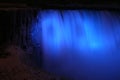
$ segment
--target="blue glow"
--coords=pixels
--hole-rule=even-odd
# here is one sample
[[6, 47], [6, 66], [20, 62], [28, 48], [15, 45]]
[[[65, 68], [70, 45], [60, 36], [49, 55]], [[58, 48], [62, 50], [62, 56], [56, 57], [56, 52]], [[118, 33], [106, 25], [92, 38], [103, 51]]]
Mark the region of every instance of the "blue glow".
[[[60, 68], [56, 69], [56, 72], [60, 70], [60, 71], [64, 71], [63, 73], [68, 72], [66, 71], [71, 72], [71, 77], [72, 75], [73, 77], [72, 73], [75, 73], [74, 77], [74, 79], [76, 75], [78, 77], [80, 73], [79, 68], [82, 64], [83, 73], [87, 76], [89, 75], [95, 76], [96, 75], [101, 75], [105, 76], [105, 74], [113, 75], [114, 71], [117, 71], [118, 68], [120, 72], [119, 66], [120, 68], [120, 63], [116, 63], [118, 59], [120, 61], [119, 57], [115, 56], [113, 58], [110, 54], [115, 53], [119, 50], [120, 36], [120, 16], [118, 17], [117, 17], [111, 13], [106, 11], [100, 11], [74, 10], [64, 10], [60, 12], [59, 10], [47, 10], [45, 11], [41, 11], [38, 16], [38, 22], [35, 23], [32, 29], [32, 38], [34, 42], [35, 43], [39, 45], [41, 42], [44, 49], [44, 57], [45, 63], [44, 61], [44, 66], [48, 68], [48, 70], [55, 70], [50, 68], [50, 66], [54, 63], [59, 64]], [[100, 78], [90, 78], [92, 76], [89, 76], [89, 79], [90, 80], [97, 80]], [[105, 67], [104, 68], [100, 69], [99, 70], [99, 66]], [[107, 72], [103, 74], [102, 71], [106, 71]], [[103, 77], [99, 79], [103, 80]], [[118, 47], [116, 47], [116, 43]], [[73, 72], [71, 70], [75, 70]], [[64, 65], [61, 64], [65, 63], [64, 64]], [[117, 68], [114, 67], [118, 66], [117, 67]], [[91, 66], [94, 65], [93, 67]], [[113, 78], [108, 78], [111, 79]], [[86, 80], [88, 79], [83, 79]]]
[[[100, 18], [102, 17], [98, 16], [99, 14], [100, 16], [100, 12], [97, 12], [96, 14], [94, 12], [90, 12], [86, 11], [80, 12], [76, 10], [70, 11], [71, 10], [65, 11], [63, 11], [62, 16], [62, 18], [60, 12], [58, 11], [52, 10], [48, 10], [50, 11], [43, 11], [43, 13], [39, 14], [38, 19], [40, 16], [40, 19], [38, 23], [39, 27], [36, 27], [38, 29], [34, 29], [37, 30], [32, 33], [35, 34], [35, 32], [37, 36], [34, 36], [38, 38], [36, 38], [36, 42], [40, 43], [39, 42], [40, 37], [39, 39], [38, 37], [39, 35], [37, 34], [42, 34], [42, 38], [45, 46], [48, 46], [55, 50], [59, 50], [61, 47], [61, 45], [65, 45], [70, 48], [70, 46], [80, 48], [86, 49], [87, 48], [95, 50], [97, 49], [101, 50], [100, 49], [110, 45], [107, 42], [109, 41], [106, 41], [108, 38], [106, 34], [110, 34], [107, 29], [104, 28], [102, 28], [107, 26], [107, 24], [103, 26], [104, 23], [98, 19], [102, 19]], [[39, 33], [39, 28], [40, 26], [42, 30], [42, 33]], [[102, 32], [103, 29], [107, 31], [106, 32]], [[114, 43], [114, 41], [110, 41], [113, 42], [110, 44]], [[111, 38], [111, 37], [112, 36], [108, 37]], [[97, 17], [97, 21], [96, 19]], [[111, 40], [110, 38], [109, 40]]]

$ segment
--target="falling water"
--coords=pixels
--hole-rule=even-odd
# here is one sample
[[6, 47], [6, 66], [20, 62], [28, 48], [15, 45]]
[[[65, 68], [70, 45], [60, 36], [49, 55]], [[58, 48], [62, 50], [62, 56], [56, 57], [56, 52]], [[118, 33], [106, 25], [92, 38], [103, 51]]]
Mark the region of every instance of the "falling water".
[[120, 73], [120, 63], [117, 63], [120, 61], [119, 57], [120, 57], [119, 53], [120, 27], [120, 15], [116, 15], [115, 13], [106, 11], [99, 11], [79, 10], [65, 10], [61, 11], [57, 10], [47, 10], [45, 11], [40, 11], [39, 15], [38, 16], [38, 20], [33, 27], [32, 32], [32, 37], [36, 44], [40, 44], [42, 39], [42, 44], [44, 53], [44, 68], [49, 71], [54, 72], [57, 74], [59, 74], [67, 76], [74, 78], [74, 80], [107, 80], [105, 79], [117, 80], [118, 76], [118, 73]]

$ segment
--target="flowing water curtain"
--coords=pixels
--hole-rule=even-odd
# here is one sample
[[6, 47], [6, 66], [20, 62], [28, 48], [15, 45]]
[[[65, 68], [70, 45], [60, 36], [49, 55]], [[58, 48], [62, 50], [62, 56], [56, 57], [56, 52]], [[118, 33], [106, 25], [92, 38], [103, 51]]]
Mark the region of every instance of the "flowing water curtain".
[[[56, 10], [44, 11], [41, 10], [38, 16], [38, 22], [36, 22], [33, 26], [32, 32], [32, 36], [33, 42], [37, 44], [41, 44], [41, 40], [42, 38], [44, 51], [45, 53], [43, 53], [44, 57], [44, 62], [43, 62], [46, 69], [46, 67], [50, 70], [55, 70], [56, 67], [60, 67], [62, 63], [62, 69], [57, 68], [61, 71], [56, 70], [58, 71], [56, 72], [60, 72], [64, 70], [72, 73], [71, 71], [75, 70], [75, 74], [79, 75], [82, 70], [82, 69], [86, 76], [90, 77], [89, 74], [100, 76], [98, 75], [102, 74], [102, 77], [104, 77], [106, 73], [106, 71], [111, 73], [111, 68], [113, 71], [113, 67], [112, 69], [111, 66], [114, 62], [114, 61], [109, 59], [111, 54], [112, 50], [115, 46], [115, 39], [116, 39], [118, 44], [119, 42], [119, 36], [120, 29], [119, 25], [120, 19], [119, 14], [113, 14], [109, 11], [101, 11], [77, 10], [66, 10], [60, 11], [62, 12]], [[70, 52], [66, 55], [66, 53], [69, 48], [70, 51], [69, 47], [71, 47], [72, 52], [73, 51], [73, 47], [78, 51], [75, 51], [73, 53], [74, 58], [69, 58], [71, 54]], [[59, 50], [63, 50], [64, 48], [65, 52], [63, 52], [59, 53]], [[54, 64], [59, 64], [56, 66], [54, 68]], [[74, 67], [70, 65], [74, 65], [75, 63], [75, 67]], [[100, 69], [99, 65], [103, 67]], [[119, 65], [116, 63], [115, 61], [115, 65]], [[95, 53], [93, 54], [91, 56], [91, 53]], [[63, 67], [67, 67], [65, 68], [63, 70]], [[101, 73], [105, 72], [105, 74], [103, 74]], [[81, 65], [81, 61], [83, 64]], [[53, 65], [52, 67], [51, 69], [51, 65]], [[114, 38], [115, 35], [116, 38]], [[111, 56], [112, 58], [113, 56], [113, 55]], [[80, 64], [76, 64], [79, 63], [80, 63]], [[56, 56], [57, 54], [57, 58]]]
[[[29, 32], [30, 25], [32, 21], [32, 18], [31, 18], [33, 15], [31, 10], [23, 10], [23, 27], [21, 27], [22, 34], [23, 38], [22, 37], [23, 41], [23, 45], [25, 49], [26, 47], [26, 50], [29, 46], [29, 39], [28, 38], [30, 33]], [[33, 19], [34, 19], [34, 18], [33, 17]]]
[[[17, 22], [16, 28], [17, 32], [15, 34], [17, 38], [16, 37], [17, 45], [20, 46], [23, 50], [24, 48], [25, 54], [24, 58], [27, 62], [25, 63], [30, 64], [29, 62], [31, 62], [28, 58], [28, 56], [30, 56], [29, 54], [33, 55], [31, 57], [31, 61], [33, 59], [35, 59], [36, 62], [32, 61], [35, 62], [31, 64], [33, 65], [37, 62], [41, 60], [37, 60], [41, 57], [40, 55], [40, 53], [41, 55], [40, 50], [41, 49], [34, 49], [34, 47], [37, 48], [38, 46], [37, 47], [33, 44], [35, 43], [31, 41], [31, 37], [30, 33], [31, 35], [30, 31], [32, 27], [35, 27], [31, 25], [33, 24], [33, 23], [36, 19], [36, 17], [37, 11], [32, 9], [29, 9], [25, 10], [18, 10], [17, 13], [17, 20], [16, 18]], [[38, 50], [39, 50], [39, 52], [37, 51]]]
[[[45, 18], [43, 18], [44, 20], [42, 20], [42, 29], [46, 30], [46, 31], [43, 31], [44, 32], [44, 34], [46, 34], [49, 35], [50, 33], [48, 33], [46, 32], [47, 30], [49, 30], [49, 27], [53, 28], [55, 31], [53, 31], [51, 30], [51, 32], [55, 33], [52, 36], [50, 36], [49, 37], [45, 35], [43, 36], [44, 37], [44, 40], [45, 40], [45, 38], [47, 38], [46, 40], [48, 40], [48, 38], [50, 39], [49, 41], [50, 41], [49, 43], [53, 44], [53, 42], [55, 42], [55, 41], [60, 40], [61, 41], [63, 40], [63, 42], [66, 47], [68, 45], [68, 46], [71, 46], [72, 41], [74, 43], [75, 41], [73, 41], [73, 39], [72, 39], [72, 34], [73, 34], [72, 30], [74, 30], [74, 28], [77, 27], [75, 26], [76, 23], [75, 23], [75, 19], [74, 19], [75, 18], [74, 15], [80, 16], [76, 14], [77, 12], [74, 12], [74, 11], [65, 11], [63, 15], [63, 21], [60, 22], [59, 19], [61, 18], [57, 16], [53, 16], [51, 14], [58, 15], [60, 13], [56, 11], [56, 13], [54, 13], [55, 11], [53, 11], [52, 13], [51, 12], [48, 12], [50, 14], [46, 16], [50, 16], [47, 18], [45, 17]], [[82, 19], [83, 20], [83, 23], [80, 24], [76, 26], [79, 26], [82, 25], [83, 28], [81, 28], [84, 31], [84, 37], [80, 39], [86, 38], [84, 39], [84, 45], [86, 48], [87, 46], [92, 46], [92, 45], [95, 45], [100, 42], [95, 42], [95, 41], [93, 41], [94, 40], [96, 39], [96, 37], [94, 32], [96, 31], [94, 30], [94, 23], [93, 20], [92, 20], [94, 16], [93, 17], [89, 17], [93, 15], [88, 15], [88, 13], [90, 13], [90, 12], [86, 12], [84, 11], [85, 13], [83, 15], [86, 15], [84, 16], [84, 19]], [[58, 45], [62, 44], [62, 42], [57, 42]], [[54, 37], [55, 38], [55, 41], [53, 39], [52, 37]], [[61, 32], [60, 30], [62, 29], [62, 33]], [[59, 36], [59, 35], [62, 35], [62, 36]], [[74, 33], [76, 33], [75, 31]], [[59, 34], [58, 36], [57, 34]], [[52, 40], [50, 38], [52, 38]], [[52, 43], [51, 41], [53, 41]], [[54, 32], [57, 31], [57, 32]], [[61, 34], [64, 33], [64, 34]], [[62, 39], [62, 40], [59, 39]], [[47, 42], [47, 41], [44, 41]], [[45, 14], [43, 13], [43, 14]], [[79, 21], [80, 19], [78, 21]], [[51, 26], [52, 25], [52, 27]], [[46, 29], [45, 28], [46, 27]], [[74, 36], [76, 36], [74, 35]], [[85, 36], [87, 36], [85, 37]], [[75, 39], [77, 39], [75, 38]], [[78, 41], [80, 41], [78, 40]], [[45, 16], [45, 15], [44, 15]], [[50, 20], [49, 20], [50, 19]], [[91, 20], [91, 21], [90, 20]], [[61, 24], [60, 24], [61, 23]], [[88, 39], [88, 40], [87, 40]], [[51, 41], [50, 40], [51, 40]], [[86, 41], [86, 42], [85, 41]], [[91, 42], [92, 41], [92, 42]], [[80, 42], [81, 43], [81, 42]], [[83, 42], [82, 42], [83, 43]], [[94, 43], [93, 43], [94, 42]], [[56, 43], [55, 44], [56, 44]], [[66, 45], [65, 45], [66, 44]], [[52, 47], [53, 47], [53, 46]]]
[[[113, 48], [116, 46], [115, 41], [114, 29], [116, 28], [116, 22], [113, 21], [118, 21], [118, 18], [115, 18], [114, 15], [116, 16], [119, 16], [114, 14], [113, 16], [112, 13], [113, 12], [103, 12], [103, 14], [101, 15], [102, 21], [103, 19], [102, 26], [106, 29], [103, 29], [103, 32], [105, 36], [103, 38], [108, 46], [106, 47], [111, 46]], [[105, 39], [105, 37], [106, 37], [106, 38]]]
[[13, 25], [11, 33], [11, 39], [10, 37], [11, 41], [10, 39], [10, 44], [13, 44], [18, 45], [19, 37], [19, 29], [18, 31], [19, 27], [20, 20], [18, 24], [19, 14], [18, 15], [19, 11], [13, 11], [12, 22], [13, 20]]
[[[70, 12], [72, 16], [72, 14], [69, 10], [68, 12], [64, 11], [61, 13], [58, 11], [51, 10], [49, 11], [45, 11], [41, 13], [42, 16], [40, 24], [41, 24], [42, 28], [43, 36], [42, 36], [44, 43], [44, 45], [49, 46], [52, 48], [55, 48], [53, 49], [57, 50], [63, 47], [70, 48], [70, 45], [71, 47], [73, 42], [72, 37], [72, 33], [74, 34], [72, 30], [74, 30], [75, 25], [76, 25], [73, 18], [70, 16]], [[62, 13], [62, 17], [61, 15]]]
[[18, 41], [19, 45], [21, 45], [22, 48], [23, 46], [25, 50], [26, 47], [26, 50], [28, 46], [29, 47], [31, 43], [30, 33], [31, 23], [32, 25], [32, 20], [34, 20], [34, 15], [33, 10], [29, 9], [31, 10], [27, 9], [29, 10], [22, 10], [18, 11], [18, 22], [16, 23], [20, 24], [15, 27], [18, 27], [18, 31], [19, 41], [18, 39], [19, 43]]
[[[57, 11], [49, 11], [51, 12], [47, 11], [49, 12], [44, 12], [44, 14], [41, 14], [41, 20], [42, 34], [43, 41], [44, 45], [47, 44], [48, 44], [49, 47], [50, 45], [49, 49], [51, 46], [52, 44], [53, 46], [51, 47], [56, 48], [59, 47], [60, 43], [59, 45], [61, 37], [60, 29], [61, 30], [60, 26], [61, 28], [59, 20], [59, 15]], [[49, 14], [49, 15], [46, 14], [50, 13]], [[47, 17], [44, 17], [45, 16]], [[47, 42], [49, 43], [46, 43]]]
[[[83, 28], [82, 28], [84, 32], [84, 38], [80, 38], [83, 40], [79, 42], [81, 43], [80, 44], [81, 48], [88, 49], [90, 48], [92, 50], [103, 50], [106, 46], [106, 48], [110, 46], [114, 46], [113, 43], [114, 45], [114, 41], [111, 29], [113, 22], [112, 24], [111, 19], [107, 20], [108, 18], [108, 17], [112, 16], [109, 12], [105, 12], [104, 10], [103, 12], [97, 11], [92, 12], [94, 11], [81, 11], [83, 18], [82, 17], [83, 24], [82, 22], [83, 27], [82, 25]], [[110, 42], [111, 40], [111, 44], [107, 42]], [[104, 14], [109, 13], [106, 15]], [[102, 17], [104, 18], [101, 18]]]
[[[35, 24], [36, 27], [34, 29], [32, 34], [34, 35], [33, 38], [37, 41], [35, 42], [39, 44], [39, 43], [41, 36], [41, 28], [42, 30], [42, 37], [44, 48], [48, 49], [47, 48], [55, 50], [60, 50], [60, 48], [63, 48], [63, 44], [66, 49], [69, 47], [73, 48], [73, 46], [81, 50], [81, 49], [86, 50], [86, 49], [95, 50], [100, 50], [108, 47], [109, 48], [113, 46], [114, 46], [115, 42], [112, 30], [112, 27], [115, 26], [113, 21], [111, 12], [103, 11], [98, 11], [76, 10], [65, 10], [60, 13], [60, 11], [56, 10], [47, 10], [45, 11], [41, 11], [38, 17], [39, 19], [38, 23]], [[115, 18], [114, 18], [114, 19], [118, 20]], [[61, 15], [62, 13], [62, 17]]]
[[115, 41], [115, 43], [118, 50], [120, 47], [120, 25], [119, 27], [120, 23], [120, 17], [119, 12], [114, 12], [113, 15], [113, 17], [111, 17], [112, 21], [113, 24], [114, 22], [112, 29]]

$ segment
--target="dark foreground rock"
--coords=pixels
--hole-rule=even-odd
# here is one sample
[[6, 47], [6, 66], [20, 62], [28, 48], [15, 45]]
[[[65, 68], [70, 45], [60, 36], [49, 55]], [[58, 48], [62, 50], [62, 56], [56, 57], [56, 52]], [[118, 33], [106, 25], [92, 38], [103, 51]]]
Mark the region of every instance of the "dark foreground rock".
[[23, 50], [15, 46], [9, 46], [9, 47], [5, 49], [5, 51], [0, 52], [1, 53], [0, 62], [0, 80], [66, 80], [66, 79], [59, 77], [58, 77], [55, 75], [51, 74], [39, 69], [36, 69], [22, 63], [20, 59], [21, 54], [23, 57], [23, 52], [24, 54]]

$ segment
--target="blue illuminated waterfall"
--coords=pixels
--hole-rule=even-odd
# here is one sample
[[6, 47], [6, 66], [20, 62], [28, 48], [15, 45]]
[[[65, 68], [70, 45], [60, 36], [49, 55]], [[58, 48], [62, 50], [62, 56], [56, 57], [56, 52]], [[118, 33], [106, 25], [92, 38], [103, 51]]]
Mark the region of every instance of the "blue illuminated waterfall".
[[[112, 35], [113, 28], [112, 30], [111, 26], [113, 27], [117, 25], [112, 25], [113, 21], [111, 17], [110, 13], [104, 12], [97, 11], [99, 12], [82, 11], [72, 10], [64, 11], [61, 13], [58, 11], [52, 10], [48, 10], [50, 11], [44, 11], [38, 15], [38, 18], [39, 20], [34, 29], [32, 35], [34, 39], [35, 39], [38, 44], [40, 39], [44, 40], [43, 41], [44, 46], [48, 47], [52, 50], [60, 50], [63, 46], [67, 48], [67, 47], [72, 48], [79, 49], [83, 50], [82, 49], [86, 50], [87, 49], [96, 50], [106, 49], [111, 46], [112, 48], [115, 44], [114, 45], [115, 41], [113, 38], [113, 33]], [[117, 22], [113, 23], [115, 24]]]
[[[72, 73], [76, 74], [77, 77], [81, 75], [78, 75], [83, 73], [83, 74], [88, 77], [89, 77], [89, 79], [90, 80], [98, 80], [100, 79], [98, 78], [90, 78], [88, 75], [96, 76], [101, 75], [106, 79], [109, 77], [105, 78], [105, 75], [111, 75], [115, 74], [120, 71], [119, 66], [120, 68], [120, 63], [116, 62], [120, 61], [119, 57], [116, 56], [112, 57], [112, 53], [117, 54], [115, 53], [119, 51], [120, 37], [120, 16], [118, 15], [113, 14], [113, 12], [103, 11], [99, 11], [79, 10], [65, 10], [61, 11], [57, 10], [46, 10], [44, 11], [40, 11], [40, 12], [37, 17], [38, 20], [34, 25], [32, 29], [32, 38], [35, 44], [42, 44], [43, 48], [44, 60], [44, 65], [46, 69], [58, 71], [64, 71], [63, 73], [67, 72], [68, 71], [73, 77]], [[57, 63], [59, 68], [55, 68], [51, 66], [52, 64], [57, 65]], [[103, 80], [103, 78], [99, 78], [102, 80]], [[100, 66], [102, 67], [100, 69], [99, 65]], [[107, 72], [105, 74], [104, 70], [105, 71]], [[83, 79], [83, 80], [87, 80], [88, 79]], [[112, 79], [114, 78], [110, 78], [108, 79]], [[72, 70], [75, 69], [76, 67], [76, 70]]]

